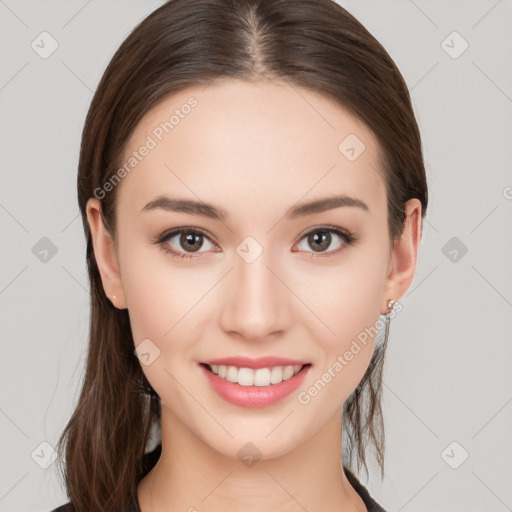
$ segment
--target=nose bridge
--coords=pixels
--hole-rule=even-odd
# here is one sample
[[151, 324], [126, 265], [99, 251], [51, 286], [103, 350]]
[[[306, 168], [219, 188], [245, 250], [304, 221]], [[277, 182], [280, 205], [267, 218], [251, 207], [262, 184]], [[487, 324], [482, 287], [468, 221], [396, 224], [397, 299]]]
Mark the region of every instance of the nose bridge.
[[242, 336], [250, 340], [264, 339], [268, 335], [286, 328], [286, 324], [288, 303], [286, 299], [286, 288], [280, 280], [275, 276], [276, 271], [272, 264], [270, 251], [262, 250], [258, 256], [254, 259], [257, 247], [249, 241], [247, 245], [240, 244], [235, 261], [235, 267], [231, 275], [231, 285], [226, 293], [222, 314], [222, 327], [227, 332], [237, 332]]

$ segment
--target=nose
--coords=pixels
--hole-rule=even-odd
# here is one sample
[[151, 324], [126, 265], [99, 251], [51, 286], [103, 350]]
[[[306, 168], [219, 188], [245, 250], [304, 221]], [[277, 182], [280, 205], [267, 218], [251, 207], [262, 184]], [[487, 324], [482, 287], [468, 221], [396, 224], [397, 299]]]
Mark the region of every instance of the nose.
[[288, 329], [291, 317], [290, 310], [290, 298], [292, 294], [284, 284], [285, 280], [267, 258], [265, 251], [255, 261], [248, 263], [241, 258], [235, 261], [235, 266], [226, 280], [226, 285], [222, 292], [222, 298], [220, 322], [222, 330], [232, 336], [236, 336], [247, 341], [265, 341], [271, 336], [281, 335]]

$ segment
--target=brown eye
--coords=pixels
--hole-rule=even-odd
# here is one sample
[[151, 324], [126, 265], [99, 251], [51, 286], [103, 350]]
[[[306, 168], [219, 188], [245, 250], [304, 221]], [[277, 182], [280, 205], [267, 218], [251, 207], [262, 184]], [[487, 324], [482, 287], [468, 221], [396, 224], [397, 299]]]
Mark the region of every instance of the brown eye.
[[[355, 237], [349, 233], [336, 228], [326, 228], [317, 228], [305, 234], [299, 244], [299, 249], [306, 252], [323, 253], [336, 253], [343, 249], [345, 245], [354, 243]], [[314, 250], [312, 251], [307, 251], [308, 247]], [[331, 245], [335, 245], [334, 249]]]
[[196, 228], [179, 228], [164, 233], [154, 242], [160, 245], [166, 253], [170, 253], [181, 258], [194, 258], [193, 252], [194, 253], [208, 252], [206, 251], [199, 251], [205, 246], [205, 241], [213, 247], [214, 246], [209, 237], [204, 233]]
[[198, 234], [194, 232], [183, 232], [180, 236], [179, 242], [181, 247], [188, 251], [195, 252], [199, 250], [203, 244], [203, 234]]

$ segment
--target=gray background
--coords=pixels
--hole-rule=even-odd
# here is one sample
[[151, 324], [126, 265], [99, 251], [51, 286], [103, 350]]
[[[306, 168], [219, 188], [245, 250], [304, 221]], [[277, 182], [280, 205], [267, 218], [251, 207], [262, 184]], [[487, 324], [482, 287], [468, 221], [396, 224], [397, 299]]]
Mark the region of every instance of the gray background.
[[[509, 156], [512, 139], [512, 1], [349, 0], [340, 2], [370, 30], [394, 58], [410, 89], [423, 140], [430, 193], [430, 201], [415, 279], [402, 301], [404, 309], [392, 320], [384, 379], [384, 401], [387, 443], [386, 476], [382, 483], [373, 464], [370, 480], [360, 476], [376, 500], [389, 511], [512, 511], [512, 437], [510, 433], [512, 414], [512, 329], [512, 175]], [[93, 92], [111, 56], [134, 26], [163, 2], [154, 0], [54, 1], [0, 0], [0, 44], [2, 59], [0, 70], [0, 225], [2, 240], [0, 265], [0, 511], [48, 511], [67, 499], [56, 477], [55, 464], [43, 467], [77, 400], [83, 369], [88, 327], [88, 286], [85, 263], [85, 244], [77, 206], [75, 182], [81, 129]], [[30, 46], [45, 37], [46, 51], [52, 42], [40, 32], [47, 31], [58, 44], [57, 50], [45, 60]]]

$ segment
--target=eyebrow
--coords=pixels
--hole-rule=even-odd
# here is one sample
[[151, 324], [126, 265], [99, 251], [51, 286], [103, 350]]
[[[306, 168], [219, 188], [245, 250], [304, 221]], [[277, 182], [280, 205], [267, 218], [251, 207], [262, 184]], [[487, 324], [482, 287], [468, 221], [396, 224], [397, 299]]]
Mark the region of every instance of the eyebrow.
[[[141, 211], [142, 213], [156, 209], [162, 209], [166, 211], [178, 212], [201, 216], [223, 221], [227, 219], [227, 213], [221, 208], [205, 202], [186, 199], [171, 198], [164, 196], [160, 196], [145, 205]], [[284, 217], [293, 219], [319, 213], [341, 207], [356, 207], [369, 212], [369, 207], [362, 200], [345, 195], [339, 195], [319, 199], [293, 206], [287, 210]]]

